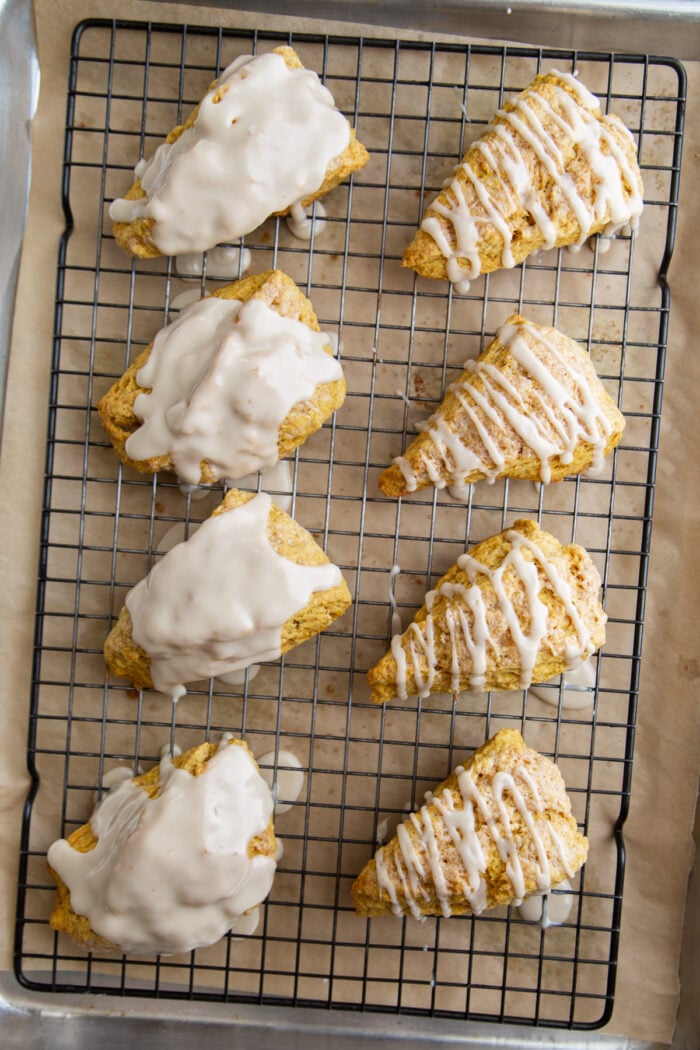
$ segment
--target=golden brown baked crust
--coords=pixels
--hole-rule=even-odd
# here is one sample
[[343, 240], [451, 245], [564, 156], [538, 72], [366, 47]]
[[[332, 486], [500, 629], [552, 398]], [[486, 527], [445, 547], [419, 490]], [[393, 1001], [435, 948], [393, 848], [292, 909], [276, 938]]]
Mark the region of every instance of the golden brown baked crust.
[[[339, 584], [327, 590], [314, 592], [306, 606], [283, 624], [281, 652], [285, 653], [324, 630], [348, 608], [352, 600], [344, 579]], [[117, 622], [105, 641], [104, 650], [105, 661], [110, 671], [116, 675], [130, 679], [136, 689], [149, 689], [153, 686], [148, 655], [133, 639], [131, 617], [125, 605], [121, 611]], [[267, 524], [267, 534], [272, 547], [279, 554], [298, 565], [319, 565], [328, 563], [329, 559], [307, 531], [272, 502]], [[254, 498], [254, 494], [231, 489], [212, 515], [230, 512]]]
[[[56, 872], [47, 864], [48, 869], [57, 886], [57, 897], [50, 919], [50, 925], [55, 931], [67, 933], [80, 946], [97, 949], [122, 951], [119, 947], [93, 931], [86, 917], [78, 914], [72, 909], [69, 889]], [[217, 751], [217, 744], [204, 743], [172, 758], [173, 765], [197, 776], [204, 771], [208, 762]], [[264, 833], [251, 839], [248, 845], [248, 855], [252, 857], [261, 855], [275, 858], [277, 846], [272, 818]], [[67, 840], [71, 847], [81, 853], [90, 852], [98, 844], [88, 822], [74, 831]], [[147, 773], [134, 778], [133, 783], [146, 792], [150, 799], [160, 794], [160, 765], [155, 765]], [[227, 744], [244, 748], [254, 761], [254, 756], [243, 740], [231, 738]]]
[[[98, 403], [97, 408], [101, 421], [121, 462], [143, 473], [154, 473], [161, 470], [174, 471], [171, 455], [164, 455], [136, 461], [130, 458], [126, 451], [126, 441], [142, 424], [134, 413], [134, 403], [139, 394], [149, 392], [150, 388], [142, 388], [137, 381], [137, 374], [146, 363], [153, 347], [152, 342], [135, 360]], [[260, 300], [283, 317], [299, 320], [315, 331], [320, 331], [317, 318], [310, 302], [291, 278], [281, 271], [275, 270], [249, 276], [217, 290], [212, 294], [219, 298], [244, 302], [254, 299]], [[321, 426], [345, 401], [346, 381], [342, 377], [334, 382], [318, 384], [310, 398], [294, 405], [279, 427], [278, 454], [280, 459], [289, 455]], [[202, 460], [200, 483], [207, 484], [219, 480], [207, 460]], [[325, 349], [332, 355], [330, 346]]]
[[[487, 187], [512, 234], [511, 250], [516, 265], [545, 244], [543, 233], [518, 198], [509, 192], [500, 173], [493, 170], [480, 149], [472, 144], [461, 161], [468, 163], [480, 182]], [[581, 228], [565, 197], [526, 139], [509, 127], [527, 167], [530, 187], [545, 207], [556, 229], [555, 247], [573, 244], [580, 240]], [[477, 247], [480, 263], [480, 273], [488, 273], [501, 268], [505, 241], [502, 233], [487, 218], [474, 186], [458, 165], [452, 177], [458, 179], [469, 210], [480, 218], [480, 235]], [[427, 278], [447, 279], [447, 264], [433, 237], [420, 228], [404, 253], [402, 265], [413, 269]], [[574, 146], [572, 140], [567, 138], [564, 143], [564, 169], [573, 179], [581, 196], [588, 202], [593, 201], [596, 179], [584, 150]], [[599, 109], [588, 109], [604, 122], [608, 131], [625, 157], [637, 181], [637, 187], [627, 187], [629, 198], [635, 189], [641, 194], [643, 190], [634, 144], [622, 121], [613, 115], [604, 116]], [[528, 91], [535, 91], [558, 112], [557, 88], [566, 91], [578, 106], [582, 106], [572, 86], [556, 72], [538, 75], [518, 98]], [[436, 212], [431, 205], [424, 215], [436, 217], [453, 247], [457, 244], [451, 223]], [[544, 128], [559, 143], [563, 133], [550, 115], [538, 113]], [[590, 235], [603, 231], [610, 221], [610, 215], [606, 214], [590, 228]], [[436, 199], [442, 203], [454, 200], [452, 190], [445, 188]], [[489, 128], [479, 140], [488, 145], [498, 134]], [[517, 99], [503, 106], [503, 112], [510, 113], [516, 108]], [[505, 123], [503, 116], [495, 115], [490, 127]]]
[[[363, 145], [357, 140], [355, 130], [351, 128], [350, 142], [342, 154], [330, 162], [322, 185], [312, 194], [302, 200], [302, 205], [306, 207], [316, 200], [324, 196], [353, 173], [363, 167], [369, 159], [369, 154]], [[162, 254], [152, 240], [153, 219], [142, 217], [130, 222], [116, 222], [113, 226], [113, 234], [118, 244], [128, 253], [141, 258], [153, 258]], [[282, 46], [272, 50], [282, 57], [289, 68], [303, 68], [303, 64], [291, 47]], [[169, 144], [177, 140], [183, 132], [195, 122], [199, 109], [198, 105], [184, 123], [172, 129], [164, 141]], [[138, 177], [124, 197], [128, 200], [138, 200], [147, 196]], [[271, 214], [287, 215], [289, 208], [281, 212]], [[208, 87], [210, 92], [216, 85], [216, 80]]]
[[[528, 806], [545, 847], [553, 887], [568, 877], [551, 831], [558, 836], [566, 852], [570, 874], [574, 873], [585, 863], [589, 842], [578, 830], [560, 771], [553, 762], [525, 745], [519, 732], [505, 728], [484, 744], [464, 765], [489, 807], [493, 806], [493, 777], [498, 772], [512, 774], [523, 766], [535, 783], [543, 805], [541, 813], [534, 805]], [[473, 911], [463, 889], [466, 872], [437, 807], [432, 801], [425, 808], [434, 832], [440, 865], [445, 878], [448, 905], [452, 914], [465, 914]], [[479, 808], [474, 806], [476, 830], [485, 858], [486, 909], [513, 902], [515, 895], [504, 864]], [[366, 916], [378, 916], [392, 913], [390, 894], [378, 883], [376, 861], [373, 857], [352, 885], [352, 895], [356, 913]], [[503, 799], [512, 827], [524, 876], [526, 896], [537, 891], [538, 856], [535, 843], [509, 793], [504, 792]], [[414, 847], [424, 862], [425, 877], [420, 880], [416, 901], [422, 915], [441, 915], [442, 911], [427, 859], [413, 822], [409, 819], [403, 823]], [[398, 905], [405, 914], [411, 913], [395, 861], [402, 857], [398, 837], [394, 836], [382, 850], [387, 873], [395, 891]], [[432, 794], [439, 799], [445, 790], [450, 793], [455, 809], [463, 809], [456, 770]], [[518, 780], [518, 786], [527, 802], [532, 796], [527, 785]]]
[[[587, 551], [575, 544], [564, 546], [553, 536], [539, 529], [534, 520], [517, 520], [510, 529], [484, 540], [469, 551], [470, 556], [493, 570], [501, 564], [513, 546], [507, 535], [512, 530], [520, 533], [537, 546], [571, 588], [571, 600], [588, 632], [595, 650], [604, 645], [606, 616], [600, 603], [600, 577]], [[521, 688], [521, 669], [519, 653], [488, 577], [479, 575], [477, 581], [486, 610], [487, 625], [495, 646], [488, 646], [484, 690], [516, 690]], [[537, 569], [541, 587], [539, 598], [548, 609], [547, 630], [539, 648], [531, 679], [532, 684], [545, 681], [567, 670], [566, 647], [577, 639], [575, 628], [544, 571]], [[432, 608], [432, 618], [437, 669], [431, 692], [453, 692], [451, 672], [452, 650], [451, 636], [445, 616], [446, 607], [461, 607], [470, 621], [472, 615], [459, 593], [449, 597], [438, 593]], [[390, 650], [367, 674], [372, 689], [371, 698], [376, 704], [388, 702], [397, 696], [397, 663]], [[527, 598], [523, 588], [515, 584], [515, 573], [509, 568], [503, 576], [503, 584], [521, 625], [529, 623]], [[469, 689], [473, 663], [461, 632], [455, 632], [460, 676], [460, 691]], [[406, 654], [406, 691], [409, 696], [420, 693], [414, 672], [410, 642], [413, 635], [410, 627], [400, 637], [400, 646]], [[471, 586], [466, 575], [455, 563], [440, 580], [435, 589], [447, 583]], [[420, 627], [427, 620], [428, 611], [425, 603], [412, 620]], [[422, 650], [419, 655], [419, 669], [424, 678], [429, 665]], [[532, 557], [525, 548], [523, 555], [528, 561]]]
[[[499, 418], [498, 426], [479, 406], [469, 391], [484, 395], [484, 383], [479, 375], [465, 369], [453, 385], [460, 388], [460, 396], [450, 387], [442, 403], [427, 422], [426, 427], [434, 427], [438, 420], [443, 421], [467, 449], [471, 449], [482, 462], [489, 463], [491, 458], [482, 438], [464, 408], [463, 400], [469, 404], [493, 443], [504, 456], [503, 467], [495, 476], [537, 481], [541, 480], [541, 461], [517, 433], [497, 406], [492, 406]], [[548, 366], [557, 381], [572, 395], [575, 390], [572, 371], [583, 373], [602, 413], [611, 427], [604, 453], [608, 454], [620, 441], [626, 421], [604, 388], [586, 351], [577, 343], [554, 328], [535, 325], [516, 313], [506, 320], [505, 326], [517, 326], [535, 356], [541, 357], [542, 346], [530, 331], [541, 332], [556, 348], [562, 360], [552, 366], [551, 355], [547, 355]], [[404, 474], [395, 463], [380, 474], [379, 485], [384, 495], [397, 497], [434, 485], [436, 476], [448, 480], [455, 465], [452, 455], [448, 451], [450, 472], [426, 428], [413, 440], [403, 454], [416, 481], [415, 488], [408, 488]], [[537, 387], [511, 354], [508, 346], [500, 342], [497, 336], [477, 361], [497, 368], [517, 392], [524, 408], [552, 438], [557, 438], [551, 422], [543, 418]], [[549, 462], [552, 482], [581, 473], [593, 465], [595, 446], [581, 439], [574, 449], [572, 462], [563, 463], [560, 456], [550, 457]], [[480, 470], [474, 470], [459, 480], [460, 484], [474, 483], [487, 476]], [[501, 390], [502, 395], [516, 407], [513, 397]]]

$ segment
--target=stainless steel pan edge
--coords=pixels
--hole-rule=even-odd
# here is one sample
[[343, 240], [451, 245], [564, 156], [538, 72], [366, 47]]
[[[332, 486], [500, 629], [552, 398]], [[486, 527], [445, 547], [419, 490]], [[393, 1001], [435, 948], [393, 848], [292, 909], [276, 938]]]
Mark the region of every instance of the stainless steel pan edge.
[[0, 0], [0, 169], [3, 173], [3, 192], [0, 204], [0, 244], [4, 247], [0, 256], [0, 428], [2, 423], [6, 372], [21, 245], [26, 217], [31, 167], [31, 124], [38, 100], [39, 70], [35, 44], [33, 10], [30, 0]]
[[197, 4], [302, 17], [318, 17], [368, 25], [394, 26], [414, 31], [423, 30], [433, 34], [456, 34], [565, 48], [595, 50], [603, 43], [606, 51], [629, 51], [658, 54], [668, 54], [687, 59], [700, 59], [700, 0], [618, 0], [614, 3], [603, 0], [411, 0], [327, 0], [322, 4], [317, 0], [256, 0], [190, 0]]
[[400, 1050], [424, 1050], [428, 1047], [457, 1047], [472, 1050], [663, 1050], [659, 1045], [624, 1038], [545, 1030], [524, 1031], [520, 1027], [444, 1022], [437, 1028], [431, 1019], [362, 1014], [346, 1011], [329, 1012], [305, 1008], [264, 1009], [249, 1006], [197, 1003], [168, 1003], [131, 997], [117, 1000], [98, 996], [57, 996], [48, 1001], [44, 995], [23, 991], [10, 973], [0, 973], [0, 1022], [3, 1050], [95, 1050], [122, 1050], [127, 1045], [152, 1050], [188, 1050], [206, 1040], [207, 1050], [240, 1050], [254, 1046], [256, 1050], [353, 1050], [363, 1047], [400, 1045]]

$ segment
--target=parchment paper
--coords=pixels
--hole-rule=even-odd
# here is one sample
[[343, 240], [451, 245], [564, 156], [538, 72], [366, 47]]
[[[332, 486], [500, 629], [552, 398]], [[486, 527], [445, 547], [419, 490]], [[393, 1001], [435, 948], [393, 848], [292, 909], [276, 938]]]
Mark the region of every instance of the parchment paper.
[[[667, 1043], [672, 1035], [678, 994], [677, 969], [687, 875], [692, 856], [692, 821], [696, 797], [700, 727], [696, 694], [700, 678], [700, 655], [697, 648], [698, 582], [695, 524], [700, 506], [700, 477], [696, 461], [700, 420], [694, 393], [700, 383], [700, 360], [695, 345], [698, 253], [696, 231], [700, 226], [700, 202], [690, 180], [700, 155], [700, 67], [689, 66], [689, 96], [678, 239], [671, 275], [673, 299], [660, 450], [631, 814], [625, 829], [628, 857], [616, 1002], [610, 1032]], [[3, 542], [0, 554], [3, 690], [2, 765], [0, 775], [0, 969], [10, 969], [21, 811], [28, 783], [25, 767], [27, 713], [30, 685], [44, 444], [57, 243], [63, 223], [59, 206], [69, 42], [72, 29], [82, 18], [95, 15], [163, 21], [317, 30], [316, 24], [209, 9], [106, 0], [98, 8], [81, 0], [67, 0], [59, 7], [45, 0], [36, 3], [42, 82], [40, 105], [33, 132], [34, 173], [11, 356], [0, 477]], [[370, 36], [387, 35], [387, 30], [361, 30]], [[335, 30], [324, 22], [322, 32]]]

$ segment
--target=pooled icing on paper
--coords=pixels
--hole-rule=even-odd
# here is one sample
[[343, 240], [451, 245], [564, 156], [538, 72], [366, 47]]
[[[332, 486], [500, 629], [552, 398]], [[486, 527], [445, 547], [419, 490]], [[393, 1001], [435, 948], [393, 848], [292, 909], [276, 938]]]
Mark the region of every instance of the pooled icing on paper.
[[273, 751], [266, 753], [258, 758], [261, 774], [272, 791], [275, 804], [275, 816], [281, 815], [289, 811], [300, 796], [303, 789], [305, 778], [300, 761], [293, 752], [286, 750], [281, 750], [277, 753]]
[[570, 892], [572, 888], [569, 881], [565, 878], [556, 888], [557, 892], [548, 891], [544, 893], [533, 894], [521, 903], [518, 909], [520, 917], [526, 921], [538, 924], [543, 931], [552, 926], [559, 926], [566, 922], [574, 903], [574, 895]]
[[200, 276], [205, 273], [208, 279], [219, 279], [232, 281], [241, 277], [250, 269], [252, 258], [250, 250], [245, 248], [241, 249], [237, 247], [218, 247], [208, 251], [205, 259], [203, 253], [198, 252], [180, 254], [176, 256], [175, 263], [177, 274], [184, 276]]
[[349, 123], [335, 107], [333, 97], [312, 70], [288, 67], [281, 55], [270, 53], [256, 57], [240, 56], [224, 72], [200, 104], [196, 120], [173, 143], [162, 143], [149, 161], [141, 161], [134, 172], [147, 196], [138, 200], [116, 199], [109, 209], [114, 222], [132, 222], [142, 218], [154, 220], [150, 238], [164, 255], [206, 251], [221, 242], [235, 241], [258, 227], [271, 214], [285, 210], [321, 188], [330, 163], [347, 149], [351, 135]]
[[317, 238], [324, 230], [326, 226], [326, 211], [324, 205], [318, 200], [315, 204], [315, 214], [308, 214], [302, 204], [298, 203], [292, 206], [286, 219], [286, 224], [290, 232], [296, 239], [309, 242], [313, 237]]
[[[607, 443], [613, 428], [592, 387], [593, 376], [577, 365], [573, 354], [565, 357], [553, 339], [539, 326], [526, 321], [518, 324], [505, 324], [496, 331], [496, 338], [508, 351], [518, 368], [517, 377], [523, 382], [512, 382], [500, 368], [481, 360], [465, 362], [470, 377], [447, 388], [455, 397], [484, 449], [481, 454], [464, 442], [469, 436], [457, 433], [439, 412], [417, 427], [430, 437], [439, 462], [437, 467], [425, 450], [420, 450], [420, 462], [438, 488], [449, 487], [454, 499], [469, 499], [464, 479], [477, 470], [489, 481], [494, 481], [504, 469], [507, 452], [498, 435], [509, 430], [540, 462], [540, 481], [548, 484], [552, 478], [551, 461], [557, 457], [562, 464], [571, 464], [578, 444], [587, 443], [592, 447], [592, 461], [588, 472], [593, 476], [602, 470]], [[418, 484], [414, 466], [404, 456], [393, 460], [402, 473], [408, 491], [415, 491]], [[526, 404], [523, 393], [529, 393], [535, 403], [534, 409]], [[478, 390], [473, 384], [472, 377], [478, 377], [484, 389]]]
[[[528, 692], [544, 702], [556, 708], [560, 706], [564, 710], [581, 710], [592, 706], [595, 698], [596, 670], [591, 661], [586, 660], [577, 667], [551, 680], [551, 688], [545, 688], [541, 686], [533, 687]], [[564, 684], [561, 693], [561, 703], [559, 683]]]
[[[435, 629], [432, 612], [438, 597], [446, 598], [444, 615], [450, 639], [450, 688], [454, 694], [459, 693], [464, 672], [460, 665], [459, 640], [463, 642], [471, 663], [467, 687], [474, 692], [484, 691], [489, 653], [498, 651], [488, 628], [487, 610], [482, 590], [477, 581], [480, 575], [490, 580], [499, 610], [503, 616], [518, 653], [521, 689], [529, 687], [540, 648], [548, 628], [548, 608], [539, 595], [545, 578], [575, 629], [576, 639], [567, 646], [565, 657], [569, 667], [575, 667], [593, 652], [594, 647], [588, 630], [574, 603], [572, 587], [536, 544], [516, 530], [510, 530], [503, 534], [512, 547], [497, 568], [490, 568], [466, 552], [457, 559], [458, 568], [466, 575], [468, 584], [445, 582], [425, 596], [427, 615], [423, 623], [412, 622], [404, 635], [395, 635], [391, 642], [391, 653], [396, 663], [396, 687], [398, 700], [406, 701], [408, 671], [410, 667], [418, 696], [424, 698], [429, 695], [439, 669], [435, 641]], [[521, 622], [503, 584], [507, 569], [512, 569], [517, 579], [516, 590], [524, 592], [527, 606], [527, 626]], [[532, 558], [524, 558], [523, 550], [528, 551]]]
[[170, 754], [161, 758], [159, 795], [152, 799], [130, 779], [109, 793], [90, 818], [90, 828], [97, 841], [95, 848], [82, 854], [62, 838], [49, 847], [48, 862], [68, 887], [73, 911], [87, 918], [93, 931], [130, 953], [179, 953], [215, 943], [246, 913], [268, 896], [277, 864], [272, 857], [247, 854], [250, 841], [266, 831], [273, 813], [272, 795], [247, 750], [225, 739], [197, 777], [173, 764]]
[[294, 405], [311, 398], [317, 386], [342, 379], [341, 364], [324, 349], [331, 344], [329, 336], [315, 331], [295, 318], [284, 317], [258, 298], [246, 302], [210, 296], [184, 309], [177, 319], [157, 333], [147, 360], [137, 374], [137, 383], [148, 391], [137, 395], [132, 409], [142, 425], [126, 439], [126, 454], [135, 461], [169, 455], [181, 483], [195, 485], [201, 480], [201, 463], [205, 459], [215, 477], [233, 480], [277, 464], [280, 426]]
[[[606, 238], [611, 238], [628, 224], [636, 225], [643, 206], [638, 175], [611, 131], [611, 125], [633, 139], [618, 117], [608, 115], [599, 120], [600, 103], [575, 77], [552, 70], [573, 92], [575, 99], [562, 85], [551, 83], [557, 106], [550, 104], [539, 91], [530, 89], [515, 97], [512, 111], [499, 110], [496, 115], [500, 119], [473, 145], [496, 177], [497, 192], [491, 193], [487, 180], [481, 180], [465, 158], [448, 182], [449, 193], [433, 202], [420, 228], [431, 236], [446, 261], [447, 278], [457, 286], [481, 275], [479, 248], [483, 225], [491, 224], [501, 236], [502, 244], [500, 265], [507, 269], [516, 265], [512, 250], [513, 235], [508, 216], [523, 208], [542, 235], [544, 249], [555, 245], [558, 232], [545, 200], [537, 194], [519, 140], [524, 140], [543, 166], [579, 225], [578, 247], [596, 230]], [[594, 179], [592, 202], [585, 199], [575, 179], [564, 168], [564, 151], [560, 143], [572, 146], [585, 156]], [[471, 211], [465, 194], [463, 179], [473, 187], [479, 206]], [[543, 118], [555, 127], [556, 135], [545, 128]], [[505, 204], [500, 200], [499, 191], [506, 192]], [[447, 231], [440, 219], [447, 220]]]
[[125, 603], [131, 617], [133, 639], [148, 655], [154, 688], [176, 699], [185, 694], [185, 685], [280, 657], [283, 627], [287, 620], [306, 606], [314, 592], [327, 590], [341, 583], [341, 572], [334, 564], [298, 565], [277, 553], [270, 543], [266, 528], [272, 500], [267, 493], [259, 493], [250, 502], [208, 518], [186, 542], [178, 544], [153, 566], [149, 574], [127, 594]]

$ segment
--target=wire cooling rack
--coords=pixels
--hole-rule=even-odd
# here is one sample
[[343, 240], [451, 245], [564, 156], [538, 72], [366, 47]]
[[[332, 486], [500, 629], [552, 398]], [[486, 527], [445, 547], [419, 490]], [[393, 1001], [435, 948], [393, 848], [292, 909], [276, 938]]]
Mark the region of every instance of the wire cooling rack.
[[[672, 60], [638, 56], [235, 31], [92, 20], [80, 24], [74, 37], [69, 80], [63, 188], [67, 228], [59, 252], [29, 754], [33, 785], [23, 830], [16, 950], [16, 975], [29, 988], [386, 1011], [575, 1027], [596, 1027], [610, 1016], [614, 989], [624, 865], [622, 828], [628, 805], [669, 300], [665, 277], [674, 241], [684, 102], [684, 70]], [[191, 692], [174, 708], [159, 694], [136, 694], [122, 681], [106, 680], [100, 648], [130, 586], [143, 576], [169, 527], [206, 518], [222, 493], [208, 490], [202, 503], [182, 494], [171, 476], [145, 477], [120, 467], [95, 415], [97, 399], [173, 313], [173, 302], [184, 289], [212, 290], [208, 276], [180, 277], [171, 260], [131, 261], [113, 244], [106, 207], [130, 185], [132, 165], [196, 104], [212, 78], [237, 55], [292, 44], [306, 65], [318, 71], [372, 154], [367, 167], [327, 199], [327, 228], [307, 246], [293, 239], [282, 220], [271, 220], [246, 240], [254, 272], [279, 266], [310, 296], [324, 329], [338, 333], [348, 388], [347, 404], [292, 459], [291, 511], [340, 565], [357, 600], [332, 628], [237, 687], [215, 683]], [[104, 773], [116, 766], [147, 768], [170, 741], [184, 749], [225, 729], [243, 734], [256, 754], [292, 750], [305, 768], [305, 786], [299, 801], [276, 822], [286, 849], [257, 933], [179, 958], [86, 957], [47, 926], [53, 895], [44, 861], [48, 844], [87, 820]], [[647, 200], [638, 238], [619, 237], [605, 256], [596, 243], [577, 254], [550, 252], [475, 282], [466, 297], [400, 268], [400, 258], [425, 206], [465, 147], [509, 95], [552, 66], [572, 70], [632, 129], [638, 142]], [[466, 547], [525, 515], [562, 539], [587, 546], [601, 571], [609, 621], [607, 646], [595, 660], [596, 683], [592, 707], [563, 709], [557, 686], [550, 687], [551, 706], [529, 693], [441, 696], [378, 708], [369, 703], [365, 672], [383, 653], [391, 636], [392, 596], [405, 626], [428, 589]], [[465, 756], [505, 724], [519, 727], [529, 743], [555, 758], [565, 776], [577, 818], [591, 841], [590, 860], [574, 884], [574, 907], [565, 925], [544, 932], [503, 908], [474, 919], [365, 920], [352, 912], [348, 887], [384, 835]], [[398, 501], [382, 498], [376, 480], [469, 357], [477, 355], [506, 316], [517, 310], [539, 323], [553, 323], [588, 346], [604, 382], [628, 418], [624, 438], [600, 478], [576, 478], [548, 487], [509, 481], [475, 486], [465, 506], [432, 491]], [[390, 594], [391, 568], [402, 569]]]

